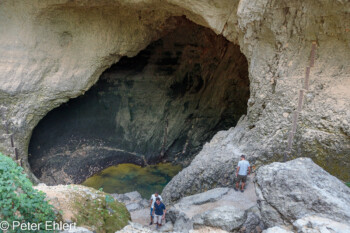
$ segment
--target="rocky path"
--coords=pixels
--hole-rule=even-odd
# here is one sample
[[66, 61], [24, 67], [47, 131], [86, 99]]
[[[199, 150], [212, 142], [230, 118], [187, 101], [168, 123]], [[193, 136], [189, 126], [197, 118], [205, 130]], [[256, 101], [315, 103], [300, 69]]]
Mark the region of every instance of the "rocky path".
[[[225, 232], [207, 224], [204, 219], [212, 218], [211, 214], [216, 212], [212, 210], [218, 210], [220, 215], [225, 218], [225, 214], [231, 214], [234, 212], [244, 213], [249, 209], [256, 205], [257, 198], [255, 192], [255, 187], [252, 181], [255, 175], [251, 175], [248, 179], [247, 185], [244, 192], [236, 191], [232, 188], [218, 188], [210, 190], [206, 192], [190, 196], [183, 198], [173, 206], [167, 206], [167, 223], [159, 230], [165, 232], [211, 232], [214, 230], [218, 232]], [[126, 202], [128, 208], [129, 207], [133, 224], [129, 226], [130, 230], [139, 231], [146, 230], [144, 232], [156, 230], [154, 225], [149, 226], [150, 218], [149, 207], [145, 205], [143, 206], [139, 205], [139, 208], [135, 208], [135, 203], [146, 203], [144, 199], [142, 201], [135, 198], [133, 202]], [[126, 194], [124, 195], [135, 196], [135, 194]], [[197, 225], [193, 231], [193, 224]]]
[[[241, 210], [245, 210], [250, 208], [256, 204], [257, 199], [255, 191], [255, 186], [253, 182], [253, 176], [251, 176], [248, 181], [248, 185], [247, 185], [245, 190], [242, 194], [240, 191], [236, 191], [232, 188], [226, 190], [228, 191], [220, 197], [211, 199], [204, 203], [199, 205], [190, 205], [188, 209], [183, 211], [190, 217], [200, 214], [212, 209], [223, 206], [232, 206], [236, 208]], [[182, 201], [187, 199], [183, 198]], [[181, 199], [179, 203], [181, 204]]]
[[[149, 202], [141, 197], [138, 191], [124, 194], [110, 194], [115, 198], [124, 203], [131, 214], [132, 221], [118, 232], [125, 233], [175, 232], [188, 233], [207, 233], [211, 232], [222, 233], [227, 232], [256, 233], [273, 233], [277, 232], [294, 233], [322, 233], [326, 232], [339, 233], [350, 233], [350, 227], [349, 223], [350, 217], [350, 189], [344, 183], [325, 171], [308, 158], [300, 158], [284, 163], [276, 162], [259, 168], [253, 176], [249, 177], [248, 185], [244, 193], [238, 192], [231, 188], [217, 188], [182, 198], [171, 206], [167, 206], [168, 211], [166, 217], [167, 223], [156, 232], [155, 225], [149, 226]], [[90, 229], [99, 229], [94, 220], [94, 225], [85, 225]], [[57, 192], [46, 191], [48, 196], [52, 195], [55, 199]], [[65, 213], [70, 210], [67, 206], [60, 205], [60, 209], [64, 209]], [[74, 232], [92, 233], [88, 230], [80, 229]], [[69, 189], [70, 194], [74, 192], [79, 188]], [[88, 209], [89, 214], [94, 213]], [[251, 183], [254, 178], [255, 184]]]

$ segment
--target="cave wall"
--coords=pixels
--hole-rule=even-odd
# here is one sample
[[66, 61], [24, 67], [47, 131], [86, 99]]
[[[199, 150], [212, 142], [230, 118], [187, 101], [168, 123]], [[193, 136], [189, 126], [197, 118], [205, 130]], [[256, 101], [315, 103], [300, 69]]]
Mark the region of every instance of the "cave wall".
[[[225, 174], [232, 169], [232, 164], [240, 153], [245, 153], [258, 162], [280, 160], [287, 143], [287, 136], [291, 126], [291, 116], [297, 104], [298, 92], [301, 87], [311, 46], [311, 41], [317, 40], [317, 57], [310, 78], [310, 87], [299, 122], [293, 150], [294, 156], [309, 156], [331, 173], [345, 180], [349, 180], [350, 114], [349, 78], [350, 32], [349, 1], [332, 0], [283, 1], [267, 0], [216, 1], [202, 0], [187, 1], [169, 0], [161, 2], [152, 0], [76, 1], [8, 1], [0, 1], [0, 98], [2, 123], [0, 127], [0, 150], [14, 157], [5, 125], [12, 132], [26, 171], [31, 175], [27, 160], [28, 145], [33, 128], [45, 114], [69, 99], [81, 95], [93, 85], [104, 70], [123, 56], [134, 56], [151, 42], [161, 37], [161, 33], [174, 26], [165, 20], [171, 16], [184, 15], [193, 22], [205, 26], [240, 46], [249, 63], [250, 93], [247, 116], [242, 118], [236, 127], [225, 132], [218, 133], [185, 170], [176, 176], [165, 191], [173, 198], [229, 182]], [[185, 176], [190, 189], [181, 184]], [[213, 176], [222, 178], [213, 182]]]
[[248, 63], [238, 46], [217, 35], [213, 31], [193, 23], [182, 17], [171, 19], [177, 21], [175, 29], [149, 45], [137, 55], [131, 58], [124, 57], [117, 63], [103, 73], [96, 84], [83, 95], [66, 103], [50, 112], [42, 119], [34, 130], [29, 147], [29, 161], [33, 172], [41, 181], [48, 184], [67, 183], [80, 183], [86, 178], [108, 166], [126, 162], [139, 164], [170, 161], [188, 164], [195, 154], [199, 152], [203, 144], [211, 139], [217, 131], [226, 130], [236, 125], [240, 117], [247, 112], [247, 104], [249, 92]]

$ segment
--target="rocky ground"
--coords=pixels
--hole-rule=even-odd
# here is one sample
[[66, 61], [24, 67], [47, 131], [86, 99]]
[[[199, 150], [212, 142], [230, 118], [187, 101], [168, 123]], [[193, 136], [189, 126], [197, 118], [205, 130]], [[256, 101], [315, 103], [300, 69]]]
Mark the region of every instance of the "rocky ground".
[[[197, 194], [184, 197], [178, 201], [167, 206], [166, 223], [157, 231], [162, 232], [173, 232], [204, 233], [215, 232], [222, 233], [226, 232], [253, 233], [350, 233], [350, 188], [317, 165], [310, 158], [300, 158], [284, 163], [276, 162], [259, 168], [249, 177], [246, 188], [243, 193], [227, 187], [216, 188]], [[53, 204], [57, 212], [61, 212], [63, 222], [77, 222], [78, 228], [67, 232], [83, 233], [100, 232], [115, 232], [118, 228], [120, 233], [140, 233], [157, 232], [156, 227], [149, 224], [149, 201], [145, 199], [136, 191], [123, 194], [109, 194], [111, 200], [107, 201], [107, 194], [93, 189], [78, 185], [70, 185], [48, 186], [42, 184], [35, 187], [46, 193], [51, 204]]]
[[[178, 202], [168, 206], [167, 223], [158, 231], [165, 232], [209, 232], [276, 233], [292, 232], [313, 233], [322, 233], [326, 232], [339, 233], [350, 233], [349, 217], [350, 209], [350, 188], [307, 158], [301, 158], [285, 163], [274, 163], [261, 167], [257, 171], [248, 181], [248, 185], [244, 193], [234, 191], [232, 188], [217, 188], [201, 193], [181, 198]], [[134, 192], [124, 195], [129, 197], [127, 204], [131, 212], [132, 222], [119, 232], [155, 232], [154, 226], [148, 226], [149, 218], [149, 209], [142, 204], [147, 202]], [[135, 201], [137, 208], [129, 202], [136, 196]], [[120, 201], [126, 198], [120, 195]]]
[[[246, 218], [246, 211], [253, 213], [257, 209], [256, 204], [257, 198], [255, 194], [255, 189], [251, 177], [248, 182], [250, 183], [247, 187], [244, 193], [238, 192], [231, 188], [219, 188], [210, 190], [206, 192], [186, 197], [182, 199], [174, 205], [167, 207], [168, 211], [166, 215], [166, 224], [159, 230], [163, 231], [187, 232], [191, 231], [204, 229], [208, 227], [215, 228], [219, 228], [214, 222], [218, 221], [220, 227], [220, 224], [225, 224], [226, 220], [222, 215], [226, 215], [227, 218], [236, 219], [236, 211], [241, 218], [235, 222], [237, 222], [235, 228], [230, 226], [232, 222], [228, 220], [224, 229], [229, 230], [242, 226]], [[118, 200], [124, 202], [131, 214], [132, 221], [150, 230], [155, 230], [155, 225], [150, 226], [148, 225], [150, 221], [149, 212], [148, 201], [144, 199], [136, 192], [119, 195], [113, 195]]]

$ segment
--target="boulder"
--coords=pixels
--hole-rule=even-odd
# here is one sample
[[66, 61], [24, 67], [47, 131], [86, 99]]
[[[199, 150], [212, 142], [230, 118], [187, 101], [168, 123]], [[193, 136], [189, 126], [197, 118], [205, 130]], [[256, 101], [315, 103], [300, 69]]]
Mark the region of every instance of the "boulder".
[[179, 232], [188, 232], [193, 229], [193, 223], [192, 219], [185, 214], [186, 213], [180, 212], [177, 216], [177, 217], [174, 224], [174, 231]]
[[240, 232], [245, 233], [260, 233], [264, 228], [264, 224], [263, 224], [260, 211], [257, 205], [256, 205], [246, 211], [247, 213], [247, 217], [243, 225], [240, 230]]
[[203, 226], [209, 226], [219, 228], [228, 231], [238, 230], [242, 226], [246, 219], [246, 212], [236, 208], [237, 207], [231, 206], [222, 206], [217, 208], [209, 210], [201, 214], [197, 215], [193, 217], [193, 223], [194, 229], [199, 228]]
[[259, 207], [261, 211], [262, 218], [267, 227], [272, 227], [278, 225], [290, 225], [296, 220], [308, 215], [316, 214], [320, 216], [343, 222], [350, 222], [350, 188], [346, 186], [343, 182], [334, 177], [317, 165], [309, 158], [300, 158], [284, 163], [277, 162], [258, 168], [256, 175], [256, 191], [258, 198]]

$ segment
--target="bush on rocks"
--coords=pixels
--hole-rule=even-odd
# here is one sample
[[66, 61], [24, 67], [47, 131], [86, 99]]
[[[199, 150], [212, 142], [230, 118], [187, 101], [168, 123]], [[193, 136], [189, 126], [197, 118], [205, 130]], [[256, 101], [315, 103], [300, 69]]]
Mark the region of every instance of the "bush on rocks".
[[[18, 166], [11, 158], [0, 153], [0, 219], [9, 223], [9, 229], [12, 229], [11, 225], [15, 222], [24, 223], [41, 223], [47, 221], [56, 221], [56, 216], [52, 206], [45, 200], [46, 196], [43, 192], [33, 189], [31, 181], [28, 179], [23, 171], [22, 167]], [[45, 232], [45, 223], [40, 225], [41, 232]], [[16, 227], [13, 232], [21, 232], [20, 228]]]

